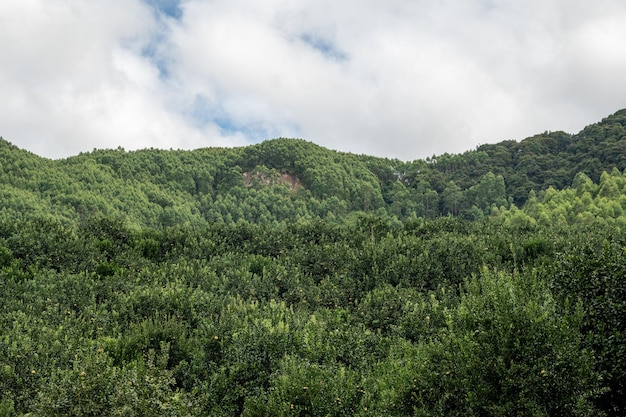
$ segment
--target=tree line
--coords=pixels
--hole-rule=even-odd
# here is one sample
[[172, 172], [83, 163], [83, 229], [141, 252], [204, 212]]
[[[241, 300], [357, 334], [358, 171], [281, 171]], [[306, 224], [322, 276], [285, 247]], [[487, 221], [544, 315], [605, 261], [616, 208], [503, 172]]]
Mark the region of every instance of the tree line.
[[[569, 187], [580, 172], [598, 184], [602, 173], [626, 169], [626, 110], [622, 110], [574, 135], [558, 132], [547, 132], [518, 142], [506, 141], [456, 155], [447, 154], [410, 162], [332, 151], [302, 140], [277, 139], [241, 148], [208, 148], [191, 151], [147, 149], [129, 152], [123, 149], [97, 150], [61, 160], [49, 160], [20, 149], [0, 138], [0, 196], [3, 202], [2, 211], [15, 217], [44, 214], [71, 225], [93, 213], [125, 217], [136, 226], [165, 227], [179, 224], [234, 223], [241, 221], [256, 223], [276, 223], [291, 219], [314, 220], [320, 219], [339, 220], [359, 212], [393, 216], [402, 221], [417, 218], [434, 218], [451, 215], [473, 220], [490, 216], [495, 209], [524, 206], [532, 190], [536, 193], [546, 192], [550, 187], [559, 190]], [[287, 175], [301, 185], [295, 189], [278, 179]]]

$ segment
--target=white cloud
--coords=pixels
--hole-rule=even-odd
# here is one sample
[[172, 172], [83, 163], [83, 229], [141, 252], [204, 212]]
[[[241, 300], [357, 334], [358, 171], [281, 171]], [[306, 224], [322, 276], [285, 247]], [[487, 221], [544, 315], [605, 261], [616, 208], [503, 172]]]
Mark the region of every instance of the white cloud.
[[525, 137], [546, 130], [576, 131], [625, 106], [626, 80], [622, 75], [626, 69], [626, 5], [618, 0], [499, 1], [479, 0], [366, 1], [200, 0], [166, 1], [163, 7], [177, 11], [176, 18], [160, 13], [141, 0], [5, 0], [0, 7], [0, 47], [4, 54], [0, 72], [0, 135], [43, 156], [65, 156], [95, 147], [166, 148], [237, 145], [278, 136], [297, 136], [336, 149], [412, 160], [446, 152], [462, 152], [482, 143]]
[[244, 142], [242, 135], [223, 138], [215, 128], [198, 129], [190, 125], [188, 120], [167, 105], [172, 93], [160, 78], [159, 70], [141, 51], [157, 33], [158, 25], [149, 9], [142, 2], [130, 0], [86, 1], [62, 0], [11, 0], [0, 5], [0, 44], [5, 58], [0, 69], [0, 89], [4, 97], [0, 109], [0, 134], [7, 139], [39, 154], [53, 157], [66, 156], [94, 148], [123, 146], [128, 148], [157, 147], [197, 147], [206, 145], [208, 137], [216, 146]]

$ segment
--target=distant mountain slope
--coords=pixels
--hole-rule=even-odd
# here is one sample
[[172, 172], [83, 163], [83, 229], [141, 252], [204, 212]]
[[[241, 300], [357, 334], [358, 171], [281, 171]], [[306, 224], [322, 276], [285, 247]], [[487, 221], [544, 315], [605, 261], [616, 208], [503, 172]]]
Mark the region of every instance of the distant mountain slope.
[[574, 135], [561, 132], [546, 132], [518, 142], [508, 141], [480, 146], [475, 150], [455, 155], [448, 154], [410, 162], [332, 151], [303, 140], [280, 138], [241, 148], [207, 148], [190, 151], [148, 149], [128, 152], [120, 148], [113, 150], [97, 150], [61, 160], [44, 159], [0, 139], [0, 212], [4, 216], [18, 217], [28, 215], [57, 218], [67, 224], [95, 215], [117, 216], [137, 225], [164, 226], [183, 223], [198, 224], [205, 222], [262, 222], [322, 218], [342, 218], [359, 211], [378, 211], [394, 215], [401, 219], [411, 217], [434, 217], [450, 214], [475, 219], [490, 214], [495, 207], [524, 204], [530, 190], [541, 191], [551, 186], [557, 189], [568, 187], [580, 171], [598, 183], [601, 172], [626, 169], [626, 110], [622, 110]]
[[594, 182], [598, 182], [603, 171], [611, 171], [614, 167], [622, 171], [626, 168], [626, 110], [621, 110], [599, 122], [586, 127], [580, 133], [573, 135], [562, 132], [547, 132], [530, 137], [520, 142], [512, 141], [505, 141], [495, 144], [480, 145], [475, 151], [470, 151], [460, 155], [444, 155], [427, 160], [432, 170], [431, 176], [434, 189], [442, 190], [442, 182], [452, 180], [464, 189], [469, 188], [488, 172], [503, 176], [506, 183], [508, 196], [512, 196], [516, 204], [520, 205], [524, 203], [531, 188], [537, 191], [546, 189], [550, 186], [560, 189], [569, 186], [577, 173], [582, 172], [589, 176]]

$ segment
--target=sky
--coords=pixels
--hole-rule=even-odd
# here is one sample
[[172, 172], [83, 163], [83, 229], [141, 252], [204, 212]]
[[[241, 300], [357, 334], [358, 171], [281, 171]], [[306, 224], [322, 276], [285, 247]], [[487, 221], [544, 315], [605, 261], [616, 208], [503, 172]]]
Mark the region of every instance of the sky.
[[617, 0], [254, 0], [2, 0], [0, 7], [0, 137], [38, 155], [56, 159], [103, 148], [144, 149], [188, 149], [247, 145], [278, 137], [301, 138], [331, 149], [409, 161], [447, 153], [462, 153], [481, 144], [521, 139], [541, 132], [562, 130], [573, 134], [626, 106], [626, 1]]

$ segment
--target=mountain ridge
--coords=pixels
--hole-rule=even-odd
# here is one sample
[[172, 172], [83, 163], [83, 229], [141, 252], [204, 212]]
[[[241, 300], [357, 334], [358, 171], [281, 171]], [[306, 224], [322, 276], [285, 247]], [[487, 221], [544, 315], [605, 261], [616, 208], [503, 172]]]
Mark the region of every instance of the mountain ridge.
[[[0, 183], [6, 210], [12, 208], [14, 214], [22, 211], [47, 213], [70, 222], [93, 213], [112, 214], [129, 218], [132, 223], [161, 226], [185, 223], [250, 221], [255, 222], [280, 221], [299, 218], [339, 218], [354, 212], [380, 211], [404, 219], [413, 216], [431, 218], [451, 214], [473, 219], [488, 215], [494, 207], [524, 206], [531, 190], [538, 192], [569, 187], [580, 171], [597, 183], [604, 171], [626, 170], [626, 108], [574, 134], [557, 131], [534, 135], [519, 142], [511, 141], [480, 145], [476, 149], [457, 154], [444, 154], [410, 162], [331, 150], [301, 139], [278, 138], [247, 146], [234, 148], [202, 148], [194, 150], [173, 150], [147, 149], [127, 151], [122, 148], [95, 150], [62, 159], [48, 159], [19, 148], [4, 139], [0, 140]], [[300, 184], [295, 191], [283, 181], [267, 180], [286, 176]], [[250, 181], [255, 175], [265, 177], [264, 181]]]

